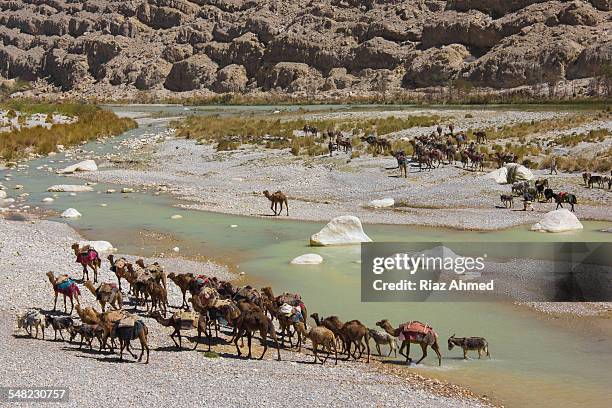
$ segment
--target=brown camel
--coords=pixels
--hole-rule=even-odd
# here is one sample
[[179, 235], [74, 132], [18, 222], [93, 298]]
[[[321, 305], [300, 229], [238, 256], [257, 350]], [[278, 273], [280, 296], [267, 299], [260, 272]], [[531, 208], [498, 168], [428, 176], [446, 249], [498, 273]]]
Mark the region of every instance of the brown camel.
[[209, 323], [211, 321], [208, 317], [208, 309], [199, 301], [199, 297], [195, 296], [189, 299], [193, 306], [194, 311], [198, 312], [199, 316], [198, 322], [196, 327], [197, 329], [197, 339], [195, 343], [194, 350], [196, 350], [201, 341], [202, 333], [203, 331], [207, 337], [208, 343], [208, 351], [211, 351], [212, 334], [212, 330]]
[[277, 349], [278, 361], [281, 360], [279, 344], [276, 335], [274, 326], [269, 318], [261, 311], [252, 311], [241, 314], [237, 321], [237, 334], [234, 340], [238, 355], [242, 355], [240, 348], [238, 345], [238, 340], [241, 339], [246, 333], [249, 351], [248, 358], [252, 358], [251, 344], [252, 336], [255, 331], [259, 331], [264, 349], [259, 359], [262, 360], [268, 348], [267, 341], [267, 337], [269, 336], [273, 339]]
[[[170, 337], [173, 341], [178, 349], [182, 349], [182, 341], [181, 330], [189, 330], [197, 328], [199, 320], [200, 321], [198, 313], [188, 312], [178, 312], [174, 314], [169, 318], [164, 318], [159, 311], [155, 311], [150, 316], [164, 327], [171, 327], [175, 330], [170, 335]], [[178, 335], [178, 344], [174, 337]]]
[[[264, 190], [262, 194], [271, 201], [271, 210], [273, 210], [275, 216], [282, 214], [283, 204], [286, 206], [287, 216], [289, 215], [288, 210], [288, 201], [286, 195], [279, 190], [271, 194], [270, 194], [268, 190]], [[280, 203], [280, 209], [277, 214], [277, 207]]]
[[128, 280], [127, 275], [128, 277], [128, 266], [127, 268], [128, 263], [125, 258], [120, 258], [115, 260], [113, 255], [111, 253], [107, 258], [111, 265], [110, 269], [115, 273], [118, 282], [119, 290], [122, 290], [121, 283], [121, 278]]
[[146, 293], [151, 299], [150, 310], [147, 303], [147, 310], [152, 312], [156, 310], [160, 310], [163, 314], [165, 316], [167, 312], [168, 301], [167, 296], [167, 292], [165, 288], [159, 283], [153, 280], [149, 280], [146, 284]]
[[114, 309], [121, 309], [123, 301], [122, 294], [117, 285], [112, 284], [108, 283], [102, 283], [96, 288], [91, 281], [87, 281], [83, 284], [97, 299], [101, 306], [102, 312], [106, 311], [106, 304], [108, 303]]
[[98, 316], [98, 312], [94, 308], [89, 306], [82, 310], [78, 303], [75, 307], [77, 314], [83, 323], [93, 325], [100, 323], [100, 320]]
[[[410, 364], [413, 360], [409, 357], [410, 351], [410, 343], [420, 344], [423, 354], [421, 358], [416, 362], [417, 366], [427, 355], [427, 347], [430, 346], [438, 356], [439, 364], [441, 367], [441, 354], [438, 341], [438, 334], [431, 328], [424, 333], [420, 333], [410, 332], [411, 335], [404, 339], [399, 350], [400, 354], [406, 357], [406, 364]], [[375, 323], [389, 334], [395, 337], [398, 337], [403, 334], [405, 325], [401, 325], [397, 328], [395, 330], [387, 319], [384, 319]], [[402, 353], [405, 346], [407, 349], [406, 354]], [[413, 323], [421, 323], [419, 322], [410, 322]]]
[[314, 313], [309, 316], [312, 317], [315, 322], [317, 326], [322, 326], [327, 328], [333, 332], [336, 338], [336, 347], [341, 349], [341, 353], [344, 353], [344, 343], [342, 335], [342, 328], [344, 325], [337, 316], [331, 316], [326, 318], [321, 321], [319, 317], [318, 313]]
[[[347, 361], [351, 356], [357, 361], [363, 354], [362, 342], [364, 339], [367, 352], [367, 363], [369, 363], [370, 357], [369, 336], [369, 332], [367, 327], [357, 320], [351, 320], [343, 325], [341, 332], [345, 345], [345, 349], [347, 353]], [[355, 351], [351, 354], [351, 345], [355, 345]], [[357, 352], [359, 352], [359, 356], [357, 356]]]
[[80, 290], [75, 282], [74, 282], [66, 275], [61, 275], [56, 278], [53, 273], [50, 271], [46, 274], [53, 287], [55, 295], [54, 302], [54, 306], [53, 310], [56, 311], [56, 305], [59, 292], [63, 295], [64, 299], [64, 312], [67, 312], [66, 298], [69, 297], [71, 305], [71, 310], [69, 314], [73, 314], [72, 313], [74, 305], [73, 299], [76, 300], [77, 305], [80, 305], [79, 297], [80, 295]]
[[83, 269], [83, 275], [82, 280], [89, 280], [88, 268], [91, 268], [93, 272], [94, 276], [94, 283], [97, 283], [98, 268], [101, 267], [101, 260], [98, 253], [94, 248], [87, 245], [80, 247], [78, 243], [74, 243], [71, 247], [73, 250], [76, 257], [76, 262], [82, 265]]
[[270, 313], [272, 317], [276, 317], [276, 313], [279, 307], [284, 303], [286, 303], [299, 309], [302, 316], [301, 320], [305, 325], [306, 330], [308, 327], [306, 320], [307, 316], [308, 316], [307, 309], [301, 298], [301, 295], [297, 293], [285, 293], [279, 296], [275, 296], [271, 287], [270, 286], [261, 288], [263, 307]]
[[135, 319], [135, 315], [130, 315], [123, 310], [111, 310], [113, 311], [104, 312], [100, 313], [96, 312], [97, 321], [98, 321], [97, 325], [103, 332], [101, 345], [100, 348], [101, 350], [106, 348], [108, 338], [112, 339], [111, 340], [110, 349], [113, 353], [114, 351], [115, 344], [114, 340], [115, 336], [113, 331], [116, 323], [126, 318], [130, 317]]
[[143, 259], [138, 259], [136, 262], [137, 265], [148, 272], [155, 281], [163, 286], [167, 291], [167, 276], [163, 268], [158, 262], [153, 262], [155, 263], [145, 266]]
[[167, 277], [176, 284], [180, 289], [182, 293], [182, 303], [181, 308], [185, 307], [186, 310], [189, 310], [189, 305], [186, 299], [186, 294], [189, 289], [191, 281], [196, 277], [191, 273], [180, 274], [170, 273]]
[[315, 359], [315, 363], [319, 360], [318, 355], [318, 346], [321, 345], [323, 350], [327, 352], [325, 359], [320, 361], [323, 365], [328, 358], [333, 349], [335, 356], [335, 363], [337, 366], [338, 360], [338, 356], [335, 336], [333, 332], [324, 326], [316, 326], [307, 331], [306, 330], [303, 323], [299, 322], [297, 325], [297, 330], [301, 333], [302, 337], [310, 339], [312, 343], [312, 347]]

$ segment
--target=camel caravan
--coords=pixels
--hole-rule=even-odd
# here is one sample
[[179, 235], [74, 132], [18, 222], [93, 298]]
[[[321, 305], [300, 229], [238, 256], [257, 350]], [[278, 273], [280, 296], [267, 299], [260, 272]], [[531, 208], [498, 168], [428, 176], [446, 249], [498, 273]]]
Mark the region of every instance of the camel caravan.
[[[311, 343], [315, 362], [325, 363], [331, 355], [338, 364], [339, 356], [346, 360], [360, 360], [364, 357], [368, 364], [371, 356], [370, 340], [373, 340], [379, 356], [383, 357], [381, 346], [389, 347], [388, 357], [399, 351], [407, 364], [411, 364], [410, 344], [419, 344], [423, 353], [417, 364], [427, 357], [428, 347], [434, 351], [441, 366], [442, 359], [437, 332], [429, 324], [412, 321], [393, 327], [386, 318], [376, 323], [381, 330], [369, 328], [358, 320], [341, 321], [339, 317], [334, 315], [322, 318], [316, 313], [310, 314], [300, 294], [294, 293], [275, 294], [270, 286], [258, 289], [249, 286], [237, 287], [230, 282], [203, 275], [167, 273], [158, 262], [146, 265], [142, 258], [132, 262], [123, 257], [119, 258], [109, 255], [107, 259], [117, 282], [103, 282], [96, 284], [86, 279], [78, 281], [66, 274], [56, 275], [50, 271], [46, 275], [54, 291], [54, 304], [52, 312], [44, 313], [39, 309], [30, 309], [17, 316], [18, 329], [23, 329], [32, 337], [38, 338], [39, 330], [45, 338], [45, 328], [53, 327], [55, 341], [63, 341], [78, 342], [80, 350], [84, 345], [92, 351], [96, 340], [100, 351], [108, 350], [112, 353], [119, 347], [119, 361], [123, 361], [124, 350], [140, 362], [146, 353], [145, 363], [149, 362], [150, 347], [148, 340], [149, 328], [145, 319], [149, 318], [172, 330], [170, 337], [177, 349], [183, 349], [184, 337], [190, 332], [194, 350], [204, 342], [211, 353], [213, 345], [227, 342], [219, 336], [222, 326], [231, 338], [226, 344], [234, 344], [238, 356], [242, 356], [245, 337], [248, 349], [247, 358], [253, 358], [252, 343], [257, 335], [263, 347], [259, 360], [263, 359], [270, 343], [276, 350], [276, 359], [281, 360], [280, 348], [299, 351], [308, 339]], [[477, 350], [480, 358], [482, 351], [489, 357], [487, 341], [482, 338], [457, 338], [453, 336], [448, 340], [449, 350], [456, 346], [462, 347], [467, 360], [467, 350]], [[178, 287], [182, 294], [182, 303], [173, 307], [168, 304], [168, 280]], [[81, 285], [86, 288], [100, 307], [81, 306]], [[79, 248], [76, 243], [73, 248], [95, 252], [96, 256], [87, 257], [96, 267], [94, 277], [103, 263], [93, 247]], [[133, 340], [140, 342], [140, 352], [138, 356], [130, 349]], [[64, 301], [63, 313], [57, 311], [57, 299], [61, 293]], [[74, 250], [78, 263], [83, 260], [83, 252]], [[307, 324], [308, 316], [315, 322], [314, 326]], [[70, 311], [66, 306], [70, 299]]]

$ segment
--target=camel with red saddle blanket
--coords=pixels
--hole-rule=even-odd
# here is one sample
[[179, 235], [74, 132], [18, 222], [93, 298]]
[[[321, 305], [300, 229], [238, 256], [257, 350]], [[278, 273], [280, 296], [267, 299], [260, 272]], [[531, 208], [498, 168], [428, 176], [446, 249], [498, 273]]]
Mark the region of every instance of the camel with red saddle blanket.
[[[437, 334], [432, 327], [417, 321], [412, 321], [402, 324], [395, 330], [387, 319], [383, 319], [375, 324], [380, 327], [389, 334], [402, 340], [402, 343], [399, 352], [406, 357], [406, 363], [409, 364], [413, 361], [409, 356], [411, 343], [419, 344], [421, 346], [423, 353], [422, 357], [415, 363], [418, 364], [427, 356], [427, 347], [430, 346], [436, 353], [441, 366], [441, 354]], [[407, 348], [406, 355], [402, 352], [405, 347]]]
[[89, 245], [85, 245], [81, 248], [78, 243], [74, 243], [71, 247], [73, 250], [76, 257], [76, 263], [82, 264], [83, 270], [83, 274], [82, 281], [89, 280], [89, 273], [88, 268], [92, 269], [94, 276], [94, 283], [97, 283], [98, 268], [101, 267], [101, 260], [98, 252], [94, 248]]

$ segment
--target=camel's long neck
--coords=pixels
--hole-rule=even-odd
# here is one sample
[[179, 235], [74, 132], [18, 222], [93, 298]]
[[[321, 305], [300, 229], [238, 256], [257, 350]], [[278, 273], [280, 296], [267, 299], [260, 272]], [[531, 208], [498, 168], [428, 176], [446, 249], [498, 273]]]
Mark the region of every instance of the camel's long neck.
[[389, 325], [385, 325], [383, 328], [385, 331], [386, 332], [391, 335], [397, 337], [399, 334], [400, 329], [399, 328], [395, 330]]
[[85, 285], [90, 292], [95, 295], [97, 295], [96, 289], [91, 282], [89, 282], [89, 281], [85, 283]]
[[318, 315], [314, 315], [313, 318], [314, 319], [317, 326], [320, 326], [321, 324], [320, 319]]

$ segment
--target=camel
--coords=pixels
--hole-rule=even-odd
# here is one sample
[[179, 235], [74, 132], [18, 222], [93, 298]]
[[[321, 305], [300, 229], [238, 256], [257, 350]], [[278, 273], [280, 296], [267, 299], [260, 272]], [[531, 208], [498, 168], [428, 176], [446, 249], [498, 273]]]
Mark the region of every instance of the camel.
[[[441, 367], [441, 358], [442, 358], [439, 346], [437, 333], [430, 327], [420, 324], [420, 322], [410, 322], [413, 323], [417, 323], [422, 326], [427, 328], [426, 333], [414, 332], [411, 331], [407, 339], [404, 336], [404, 327], [407, 325], [400, 325], [398, 328], [394, 329], [386, 318], [377, 322], [376, 325], [384, 330], [389, 334], [395, 337], [403, 338], [399, 353], [406, 357], [406, 364], [410, 364], [412, 360], [409, 356], [411, 343], [419, 344], [421, 346], [423, 354], [421, 358], [416, 362], [417, 366], [427, 355], [427, 347], [430, 346], [438, 356], [439, 364]], [[407, 349], [406, 354], [402, 353], [405, 346]]]
[[[271, 194], [270, 194], [268, 190], [264, 190], [262, 194], [271, 201], [271, 209], [274, 213], [275, 216], [280, 215], [282, 212], [283, 206], [283, 202], [285, 204], [287, 213], [287, 217], [289, 215], [288, 210], [288, 201], [286, 195], [279, 190]], [[280, 203], [280, 209], [277, 214], [277, 207]]]
[[143, 259], [138, 259], [136, 262], [137, 265], [148, 272], [153, 279], [159, 284], [161, 284], [167, 291], [167, 276], [163, 268], [158, 262], [153, 262], [155, 263], [145, 266]]
[[199, 301], [199, 297], [195, 296], [189, 299], [193, 306], [194, 311], [198, 312], [199, 318], [196, 326], [197, 330], [197, 340], [193, 349], [196, 350], [201, 340], [201, 336], [203, 331], [205, 333], [208, 341], [208, 351], [211, 351], [212, 330], [209, 325], [208, 313], [208, 309]]
[[73, 325], [68, 328], [68, 331], [70, 335], [70, 342], [72, 342], [77, 335], [80, 335], [79, 349], [81, 349], [84, 341], [86, 341], [88, 346], [90, 350], [94, 350], [92, 344], [94, 338], [97, 338], [100, 344], [100, 348], [102, 348], [102, 342], [103, 332], [102, 328], [97, 325], [82, 323], [84, 324], [78, 325]]
[[36, 330], [35, 338], [38, 338], [39, 326], [42, 332], [42, 339], [46, 338], [45, 337], [45, 316], [37, 310], [31, 309], [22, 314], [17, 316], [18, 329], [24, 328], [30, 337], [32, 337], [32, 328], [33, 326]]
[[172, 272], [167, 277], [177, 285], [180, 289], [182, 293], [182, 301], [181, 308], [185, 307], [186, 310], [189, 310], [189, 305], [186, 299], [186, 294], [189, 289], [191, 281], [196, 277], [191, 273], [180, 274], [176, 274]]
[[[190, 330], [196, 328], [200, 320], [198, 313], [194, 313], [184, 312], [185, 313], [178, 312], [174, 314], [169, 318], [164, 318], [158, 310], [149, 315], [156, 320], [160, 324], [165, 327], [171, 327], [175, 330], [170, 335], [170, 337], [173, 341], [178, 349], [182, 349], [182, 341], [181, 330]], [[178, 344], [175, 338], [175, 336], [178, 336]]]
[[100, 320], [98, 316], [98, 312], [92, 307], [86, 307], [85, 309], [81, 309], [80, 305], [78, 303], [75, 307], [77, 314], [83, 323], [90, 324], [94, 325], [100, 323]]
[[113, 310], [111, 311], [99, 313], [94, 311], [96, 314], [97, 326], [102, 334], [101, 336], [102, 340], [100, 346], [100, 350], [106, 348], [106, 344], [109, 336], [111, 340], [110, 348], [111, 352], [114, 352], [115, 344], [114, 340], [115, 336], [113, 331], [116, 323], [127, 318], [135, 319], [135, 315], [130, 315], [123, 310]]
[[[359, 321], [357, 320], [351, 320], [343, 325], [341, 332], [344, 341], [347, 354], [347, 360], [352, 356], [356, 361], [363, 355], [362, 340], [365, 340], [365, 344], [367, 351], [367, 363], [369, 363], [370, 358], [369, 335], [368, 328]], [[355, 345], [355, 351], [351, 354], [351, 345]], [[359, 350], [359, 356], [356, 355]]]
[[129, 264], [125, 258], [120, 258], [115, 260], [113, 255], [111, 253], [107, 258], [111, 265], [110, 270], [114, 272], [117, 278], [119, 288], [120, 292], [122, 290], [121, 285], [121, 280], [122, 278], [127, 280], [128, 272], [127, 264]]
[[89, 280], [88, 268], [92, 269], [94, 276], [94, 283], [97, 283], [98, 268], [101, 267], [101, 260], [98, 253], [94, 248], [87, 245], [80, 247], [78, 243], [74, 243], [71, 247], [73, 250], [76, 257], [76, 262], [81, 264], [83, 268], [83, 275], [82, 280]]
[[[301, 333], [298, 329], [298, 323], [305, 325], [305, 318], [299, 309], [284, 302], [280, 307], [274, 309], [275, 315], [278, 320], [281, 331], [281, 346], [284, 347], [285, 341], [285, 337], [288, 337], [289, 347], [293, 347], [292, 339], [294, 334], [297, 333], [298, 337], [297, 346], [298, 344], [298, 351], [301, 351]], [[291, 327], [293, 327], [293, 334], [291, 331]]]
[[307, 330], [307, 325], [306, 318], [308, 315], [306, 307], [301, 298], [301, 295], [297, 293], [292, 294], [290, 293], [285, 293], [279, 296], [275, 296], [271, 287], [261, 287], [262, 299], [264, 307], [274, 318], [279, 307], [284, 303], [286, 303], [297, 308], [299, 308], [302, 315], [302, 320]]
[[105, 307], [107, 303], [115, 310], [122, 308], [123, 299], [122, 294], [117, 285], [112, 284], [108, 283], [102, 283], [96, 288], [91, 281], [86, 281], [84, 285], [96, 298], [100, 304], [102, 312], [106, 311]]
[[312, 347], [315, 359], [314, 364], [319, 360], [318, 355], [318, 346], [321, 345], [323, 350], [327, 352], [325, 359], [321, 359], [321, 363], [324, 364], [329, 357], [332, 349], [335, 355], [335, 363], [337, 366], [338, 360], [338, 356], [335, 336], [333, 332], [324, 326], [320, 326], [312, 327], [310, 330], [306, 331], [304, 324], [301, 322], [297, 322], [296, 328], [302, 337], [310, 339], [312, 343]]
[[[146, 284], [146, 293], [151, 299], [150, 311], [160, 310], [163, 314], [165, 316], [167, 312], [168, 301], [167, 298], [167, 291], [162, 285], [158, 283], [153, 280], [149, 280]], [[149, 306], [147, 303], [147, 311], [149, 311]]]
[[72, 314], [73, 309], [74, 305], [73, 299], [75, 299], [77, 304], [80, 304], [79, 298], [80, 294], [80, 290], [74, 281], [70, 280], [67, 275], [61, 275], [56, 278], [53, 273], [50, 271], [46, 274], [53, 287], [55, 295], [54, 302], [54, 306], [53, 311], [57, 310], [56, 309], [56, 305], [59, 292], [63, 295], [64, 299], [64, 312], [67, 313], [66, 298], [69, 297], [71, 304], [71, 311], [67, 314]]
[[341, 347], [341, 352], [344, 353], [344, 344], [342, 336], [341, 330], [344, 325], [337, 316], [331, 316], [326, 318], [321, 321], [319, 317], [318, 313], [314, 313], [309, 316], [314, 319], [317, 326], [322, 326], [327, 328], [333, 332], [336, 337], [337, 346]]
[[143, 355], [146, 349], [146, 359], [145, 364], [149, 364], [149, 348], [147, 339], [148, 333], [148, 329], [145, 323], [141, 320], [136, 320], [133, 326], [122, 327], [120, 321], [115, 323], [112, 333], [114, 338], [115, 337], [119, 339], [120, 347], [120, 361], [123, 361], [123, 350], [126, 348], [133, 358], [137, 357], [130, 349], [131, 340], [138, 338], [140, 340], [141, 348], [141, 352], [138, 361], [142, 361]]
[[261, 311], [252, 311], [242, 314], [237, 321], [237, 334], [234, 340], [238, 355], [241, 357], [242, 353], [238, 345], [238, 340], [241, 339], [246, 333], [249, 351], [248, 358], [252, 358], [251, 342], [254, 331], [259, 331], [264, 349], [259, 359], [262, 360], [268, 348], [267, 341], [267, 337], [269, 336], [273, 339], [277, 349], [277, 358], [279, 362], [281, 359], [279, 346], [274, 327], [271, 320]]

